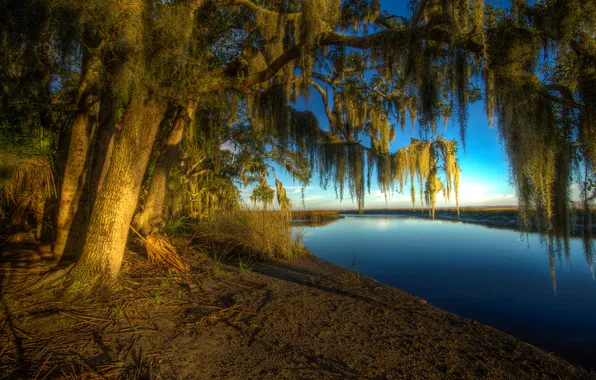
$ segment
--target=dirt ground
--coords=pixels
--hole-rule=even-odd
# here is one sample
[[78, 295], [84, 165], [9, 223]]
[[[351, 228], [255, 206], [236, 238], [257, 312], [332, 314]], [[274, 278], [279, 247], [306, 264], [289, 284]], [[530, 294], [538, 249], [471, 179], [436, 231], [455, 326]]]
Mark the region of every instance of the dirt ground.
[[200, 254], [185, 254], [185, 260], [191, 264], [191, 273], [179, 274], [151, 264], [130, 251], [126, 256], [122, 289], [108, 298], [99, 296], [84, 303], [68, 303], [15, 296], [18, 285], [10, 286], [6, 277], [0, 319], [0, 378], [64, 378], [283, 379], [596, 379], [596, 375], [497, 330], [427, 305], [425, 301], [319, 259], [308, 253], [290, 262], [228, 263], [215, 262]]

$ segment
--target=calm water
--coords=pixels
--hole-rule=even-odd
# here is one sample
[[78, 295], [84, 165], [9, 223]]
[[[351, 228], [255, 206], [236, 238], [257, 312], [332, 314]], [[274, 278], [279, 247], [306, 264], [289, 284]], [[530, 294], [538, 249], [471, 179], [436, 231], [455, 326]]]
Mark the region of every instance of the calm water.
[[551, 277], [551, 256], [536, 234], [521, 238], [518, 232], [468, 224], [426, 220], [394, 216], [347, 216], [346, 218], [322, 227], [305, 228], [305, 244], [315, 255], [349, 269], [354, 269], [385, 284], [393, 286], [425, 299], [434, 306], [494, 327], [586, 367], [596, 369], [596, 284], [586, 260], [581, 239], [571, 240], [570, 258], [555, 256], [556, 292]]

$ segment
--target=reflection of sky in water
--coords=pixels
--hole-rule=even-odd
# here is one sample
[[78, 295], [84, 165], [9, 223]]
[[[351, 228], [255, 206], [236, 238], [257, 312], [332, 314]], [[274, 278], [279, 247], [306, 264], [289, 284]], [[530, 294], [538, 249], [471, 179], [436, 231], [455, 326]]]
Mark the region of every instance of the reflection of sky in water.
[[[589, 355], [596, 357], [596, 286], [586, 260], [580, 239], [571, 240], [571, 254], [568, 262], [564, 255], [554, 257], [557, 288], [555, 293], [551, 280], [551, 270], [548, 250], [540, 243], [539, 235], [522, 236], [516, 231], [488, 228], [477, 225], [388, 216], [350, 216], [326, 226], [306, 229], [305, 245], [317, 256], [350, 269], [354, 260], [356, 269], [369, 276], [423, 298], [435, 306], [498, 328], [544, 348], [572, 358]], [[571, 354], [576, 349], [581, 352]]]
[[390, 228], [390, 223], [388, 219], [389, 218], [379, 218], [377, 225], [377, 228], [381, 230], [386, 230]]

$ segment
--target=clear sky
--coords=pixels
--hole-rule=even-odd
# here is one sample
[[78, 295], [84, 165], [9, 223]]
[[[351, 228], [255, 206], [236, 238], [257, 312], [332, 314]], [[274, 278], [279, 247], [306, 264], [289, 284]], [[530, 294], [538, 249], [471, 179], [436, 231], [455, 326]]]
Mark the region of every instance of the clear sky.
[[[459, 136], [459, 127], [449, 120], [444, 136], [448, 139], [455, 139], [460, 142], [458, 156], [461, 169], [460, 206], [517, 205], [515, 191], [509, 183], [509, 166], [496, 128], [490, 127], [481, 102], [470, 105], [466, 142], [466, 152], [462, 148]], [[316, 176], [312, 178], [310, 186], [305, 189], [305, 209], [356, 209], [358, 204], [352, 202], [346, 188], [343, 203], [338, 200], [332, 185], [326, 190], [322, 190], [319, 185], [319, 180]], [[387, 201], [375, 183], [373, 175], [371, 194], [365, 198], [365, 208], [392, 208], [411, 207], [408, 185], [403, 194], [390, 194]], [[302, 209], [301, 187], [281, 168], [276, 168], [276, 174], [284, 184], [295, 209]], [[329, 125], [319, 94], [313, 90], [307, 106], [304, 101], [298, 101], [297, 109], [308, 109], [314, 112], [323, 128]], [[392, 152], [407, 145], [412, 137], [419, 138], [417, 129], [413, 135], [408, 120], [408, 125], [403, 133], [399, 127], [396, 139], [390, 144]], [[381, 1], [382, 8], [392, 14], [409, 15], [407, 8], [408, 1], [386, 1]], [[454, 200], [448, 202], [439, 195], [437, 201], [437, 207], [455, 207]], [[243, 199], [249, 200], [252, 188], [242, 190]], [[442, 129], [441, 121], [438, 129]]]

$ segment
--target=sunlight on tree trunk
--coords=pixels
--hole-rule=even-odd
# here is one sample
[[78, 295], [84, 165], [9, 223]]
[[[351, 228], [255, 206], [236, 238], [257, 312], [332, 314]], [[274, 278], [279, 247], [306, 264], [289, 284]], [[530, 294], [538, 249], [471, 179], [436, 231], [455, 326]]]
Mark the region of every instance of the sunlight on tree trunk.
[[56, 238], [54, 249], [54, 258], [59, 260], [65, 252], [70, 255], [69, 249], [75, 246], [78, 239], [83, 238], [80, 233], [81, 222], [73, 224], [76, 219], [81, 217], [80, 213], [85, 211], [80, 208], [80, 202], [84, 192], [89, 167], [93, 158], [93, 145], [98, 121], [101, 68], [101, 63], [97, 49], [86, 53], [85, 67], [80, 86], [83, 90], [78, 106], [78, 110], [73, 121], [68, 156], [61, 188], [59, 205], [57, 217]]
[[137, 202], [142, 182], [158, 127], [165, 113], [165, 104], [153, 98], [146, 99], [142, 94], [133, 94], [133, 99], [123, 121], [122, 130], [115, 143], [110, 166], [107, 172], [104, 183], [99, 191], [91, 217], [87, 236], [81, 256], [72, 270], [67, 276], [64, 283], [68, 294], [86, 294], [95, 288], [110, 285], [118, 276], [123, 258], [130, 224]]

